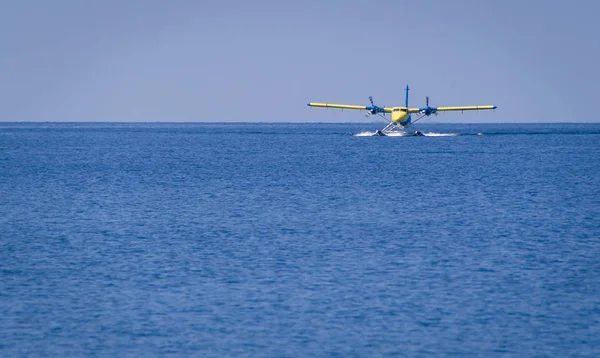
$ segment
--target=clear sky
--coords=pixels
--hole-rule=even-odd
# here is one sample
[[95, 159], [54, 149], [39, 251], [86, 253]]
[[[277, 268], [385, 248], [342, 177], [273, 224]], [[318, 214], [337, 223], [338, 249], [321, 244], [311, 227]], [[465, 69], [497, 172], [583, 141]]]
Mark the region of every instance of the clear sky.
[[370, 94], [380, 106], [404, 105], [404, 85], [411, 85], [411, 106], [422, 106], [427, 95], [432, 106], [494, 104], [500, 107], [493, 113], [442, 113], [434, 121], [461, 122], [600, 122], [596, 106], [600, 93], [600, 1], [443, 0], [305, 0], [301, 1], [113, 0], [0, 0], [0, 121], [143, 121], [358, 122], [366, 119], [356, 112], [307, 108], [306, 103], [311, 101], [367, 105]]

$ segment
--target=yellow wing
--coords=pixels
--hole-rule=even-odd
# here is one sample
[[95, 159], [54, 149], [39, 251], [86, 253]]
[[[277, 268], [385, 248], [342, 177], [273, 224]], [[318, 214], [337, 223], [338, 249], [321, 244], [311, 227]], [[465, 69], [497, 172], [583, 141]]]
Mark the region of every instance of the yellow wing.
[[361, 110], [372, 111], [375, 107], [378, 112], [391, 113], [395, 111], [404, 111], [408, 113], [427, 113], [427, 115], [437, 112], [448, 111], [460, 111], [483, 110], [490, 110], [498, 108], [494, 105], [474, 106], [460, 106], [438, 107], [429, 107], [429, 106], [422, 108], [413, 107], [409, 108], [399, 106], [397, 107], [377, 107], [353, 105], [340, 104], [320, 103], [312, 102], [307, 104], [308, 106], [313, 107], [356, 110]]
[[[339, 109], [360, 110], [370, 110], [373, 108], [369, 106], [347, 105], [343, 104], [339, 104], [319, 103], [312, 102], [307, 104], [307, 105], [311, 107], [332, 108]], [[383, 112], [387, 113], [391, 113], [392, 112], [392, 108], [387, 107], [383, 107]]]
[[[430, 107], [434, 112], [451, 111], [460, 111], [483, 110], [492, 110], [497, 108], [497, 106], [491, 105], [485, 105], [481, 106], [460, 106], [438, 107]], [[407, 113], [417, 113], [421, 111], [425, 108], [409, 108]]]
[[459, 106], [441, 107], [437, 107], [437, 111], [460, 111], [479, 110], [492, 110], [497, 108], [496, 106], [490, 105], [485, 105], [483, 106]]

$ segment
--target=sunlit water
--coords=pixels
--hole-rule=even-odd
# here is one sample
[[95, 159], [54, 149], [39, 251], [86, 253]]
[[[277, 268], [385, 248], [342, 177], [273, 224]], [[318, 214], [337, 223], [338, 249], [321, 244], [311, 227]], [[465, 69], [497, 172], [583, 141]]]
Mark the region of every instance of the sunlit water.
[[421, 125], [426, 137], [358, 137], [353, 134], [376, 131], [373, 124], [1, 124], [0, 135], [0, 356], [245, 356], [250, 357], [363, 356], [491, 356], [600, 357], [600, 125]]

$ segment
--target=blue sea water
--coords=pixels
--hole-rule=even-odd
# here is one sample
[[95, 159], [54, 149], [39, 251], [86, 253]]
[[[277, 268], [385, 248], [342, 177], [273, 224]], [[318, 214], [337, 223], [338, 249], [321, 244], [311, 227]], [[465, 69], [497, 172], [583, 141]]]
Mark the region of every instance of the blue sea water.
[[374, 124], [243, 124], [3, 123], [0, 130], [0, 356], [66, 357], [70, 356], [329, 357], [425, 356], [440, 357], [600, 357], [600, 124], [522, 124], [420, 125], [428, 137], [358, 137], [351, 134], [378, 129]]

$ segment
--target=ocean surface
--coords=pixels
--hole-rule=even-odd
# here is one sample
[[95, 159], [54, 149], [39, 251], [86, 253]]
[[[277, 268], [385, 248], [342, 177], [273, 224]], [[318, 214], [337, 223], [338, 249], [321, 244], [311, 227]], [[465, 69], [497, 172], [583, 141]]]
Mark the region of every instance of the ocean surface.
[[600, 124], [519, 124], [419, 125], [426, 137], [359, 137], [382, 126], [374, 124], [250, 124], [0, 123], [0, 357], [136, 356], [271, 357], [600, 357]]

